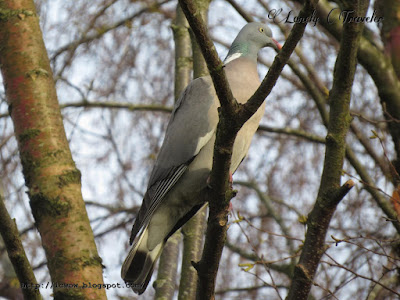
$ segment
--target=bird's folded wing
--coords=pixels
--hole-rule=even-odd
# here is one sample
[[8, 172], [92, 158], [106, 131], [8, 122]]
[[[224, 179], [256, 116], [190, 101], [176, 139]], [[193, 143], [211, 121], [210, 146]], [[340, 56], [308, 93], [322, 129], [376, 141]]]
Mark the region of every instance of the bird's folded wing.
[[213, 135], [216, 129], [218, 121], [218, 113], [217, 109], [219, 104], [210, 76], [195, 79], [187, 88], [186, 88], [177, 102], [168, 124], [164, 140], [149, 180], [148, 189], [142, 205], [132, 230], [131, 241], [143, 226], [148, 223], [151, 217], [168, 192], [177, 182], [186, 170], [190, 163], [207, 143]]

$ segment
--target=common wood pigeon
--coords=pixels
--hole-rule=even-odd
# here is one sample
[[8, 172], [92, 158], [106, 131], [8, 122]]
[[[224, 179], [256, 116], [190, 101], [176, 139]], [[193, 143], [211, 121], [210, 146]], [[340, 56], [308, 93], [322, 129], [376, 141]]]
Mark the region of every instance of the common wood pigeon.
[[[141, 294], [145, 291], [151, 277], [155, 263], [160, 255], [167, 240], [171, 235], [188, 221], [204, 204], [204, 198], [200, 195], [207, 186], [207, 180], [212, 167], [213, 152], [218, 120], [218, 109], [220, 105], [210, 75], [193, 80], [184, 91], [176, 103], [167, 127], [163, 144], [150, 177], [146, 193], [132, 229], [130, 244], [133, 244], [125, 261], [122, 266], [121, 275], [125, 282], [129, 284], [134, 292]], [[275, 49], [280, 49], [280, 45], [272, 38], [272, 33], [269, 27], [261, 23], [253, 22], [243, 27], [235, 39], [224, 61], [226, 74], [233, 95], [239, 103], [245, 103], [253, 94], [260, 85], [260, 81], [257, 70], [257, 55], [259, 50], [264, 47], [271, 47]], [[230, 170], [233, 174], [247, 153], [253, 136], [257, 129], [265, 108], [265, 102], [258, 110], [243, 126], [238, 133], [234, 144]]]

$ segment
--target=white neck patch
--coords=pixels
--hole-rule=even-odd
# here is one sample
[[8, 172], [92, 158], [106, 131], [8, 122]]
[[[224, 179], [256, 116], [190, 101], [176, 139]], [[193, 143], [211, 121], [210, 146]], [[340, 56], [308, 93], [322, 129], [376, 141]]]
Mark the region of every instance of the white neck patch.
[[242, 56], [243, 54], [244, 53], [240, 53], [236, 52], [236, 53], [230, 55], [226, 57], [225, 61], [224, 59], [224, 64], [226, 64]]

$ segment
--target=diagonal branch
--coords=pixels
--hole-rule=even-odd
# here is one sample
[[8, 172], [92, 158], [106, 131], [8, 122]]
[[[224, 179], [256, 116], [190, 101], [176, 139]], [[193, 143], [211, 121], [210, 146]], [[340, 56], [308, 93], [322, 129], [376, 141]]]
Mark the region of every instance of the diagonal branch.
[[[325, 251], [325, 237], [333, 214], [338, 204], [353, 186], [355, 184], [350, 180], [340, 187], [343, 163], [346, 149], [345, 138], [350, 126], [350, 101], [352, 88], [357, 62], [357, 54], [360, 39], [364, 24], [346, 23], [341, 36], [341, 44], [335, 66], [333, 86], [329, 95], [330, 111], [323, 173], [321, 179], [320, 187], [315, 205], [309, 216], [307, 223], [308, 228], [303, 248], [299, 262], [295, 268], [294, 274], [287, 300], [307, 300], [315, 274], [321, 258]], [[349, 3], [345, 9], [354, 11], [355, 16], [364, 16], [368, 7], [368, 0], [361, 0], [354, 3]]]
[[[394, 119], [400, 120], [400, 82], [397, 77], [396, 72], [391, 61], [379, 47], [375, 45], [374, 41], [370, 39], [368, 35], [364, 34], [361, 38], [358, 51], [358, 59], [360, 63], [367, 71], [375, 83], [381, 102], [383, 112], [387, 111]], [[317, 10], [319, 17], [320, 15], [321, 24], [328, 32], [338, 40], [343, 30], [342, 22], [327, 23], [328, 15], [333, 8], [328, 1], [322, 0]], [[400, 170], [400, 124], [396, 122], [388, 122], [388, 126], [394, 145], [397, 157], [395, 164], [396, 169]], [[331, 20], [337, 18], [338, 9], [332, 12]], [[388, 121], [392, 119], [389, 115], [385, 113], [385, 116]]]
[[0, 233], [3, 238], [6, 249], [7, 249], [8, 255], [16, 273], [22, 288], [23, 294], [25, 299], [42, 299], [39, 289], [35, 288], [38, 285], [31, 266], [27, 258], [14, 220], [10, 216], [5, 206], [3, 197], [0, 192]]
[[[233, 144], [237, 133], [241, 127], [257, 110], [274, 86], [283, 68], [303, 34], [307, 23], [295, 24], [291, 33], [281, 52], [276, 58], [261, 86], [245, 105], [239, 105], [233, 97], [223, 69], [223, 65], [207, 32], [206, 26], [203, 21], [195, 4], [188, 0], [180, 0], [179, 2], [195, 35], [209, 69], [221, 106], [219, 123], [217, 129], [212, 171], [210, 177], [210, 185], [213, 187], [208, 198], [210, 209], [204, 249], [201, 261], [195, 265], [199, 276], [197, 291], [197, 299], [212, 299], [214, 294], [216, 277], [220, 259], [226, 238], [228, 209], [230, 200], [234, 195], [228, 181]], [[316, 6], [317, 1], [307, 1], [299, 16], [308, 16]]]

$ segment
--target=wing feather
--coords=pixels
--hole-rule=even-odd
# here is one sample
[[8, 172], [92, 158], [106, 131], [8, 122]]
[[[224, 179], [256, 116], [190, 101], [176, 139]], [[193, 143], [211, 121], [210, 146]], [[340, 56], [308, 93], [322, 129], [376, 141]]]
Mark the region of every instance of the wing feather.
[[154, 167], [151, 174], [147, 191], [133, 227], [131, 237], [131, 244], [141, 228], [147, 225], [155, 211], [162, 202], [165, 196], [179, 180], [186, 170], [191, 162], [212, 137], [216, 129], [218, 121], [218, 114], [217, 110], [219, 103], [210, 77], [207, 76], [196, 79], [187, 87], [178, 100], [176, 104], [167, 127], [165, 137]]

